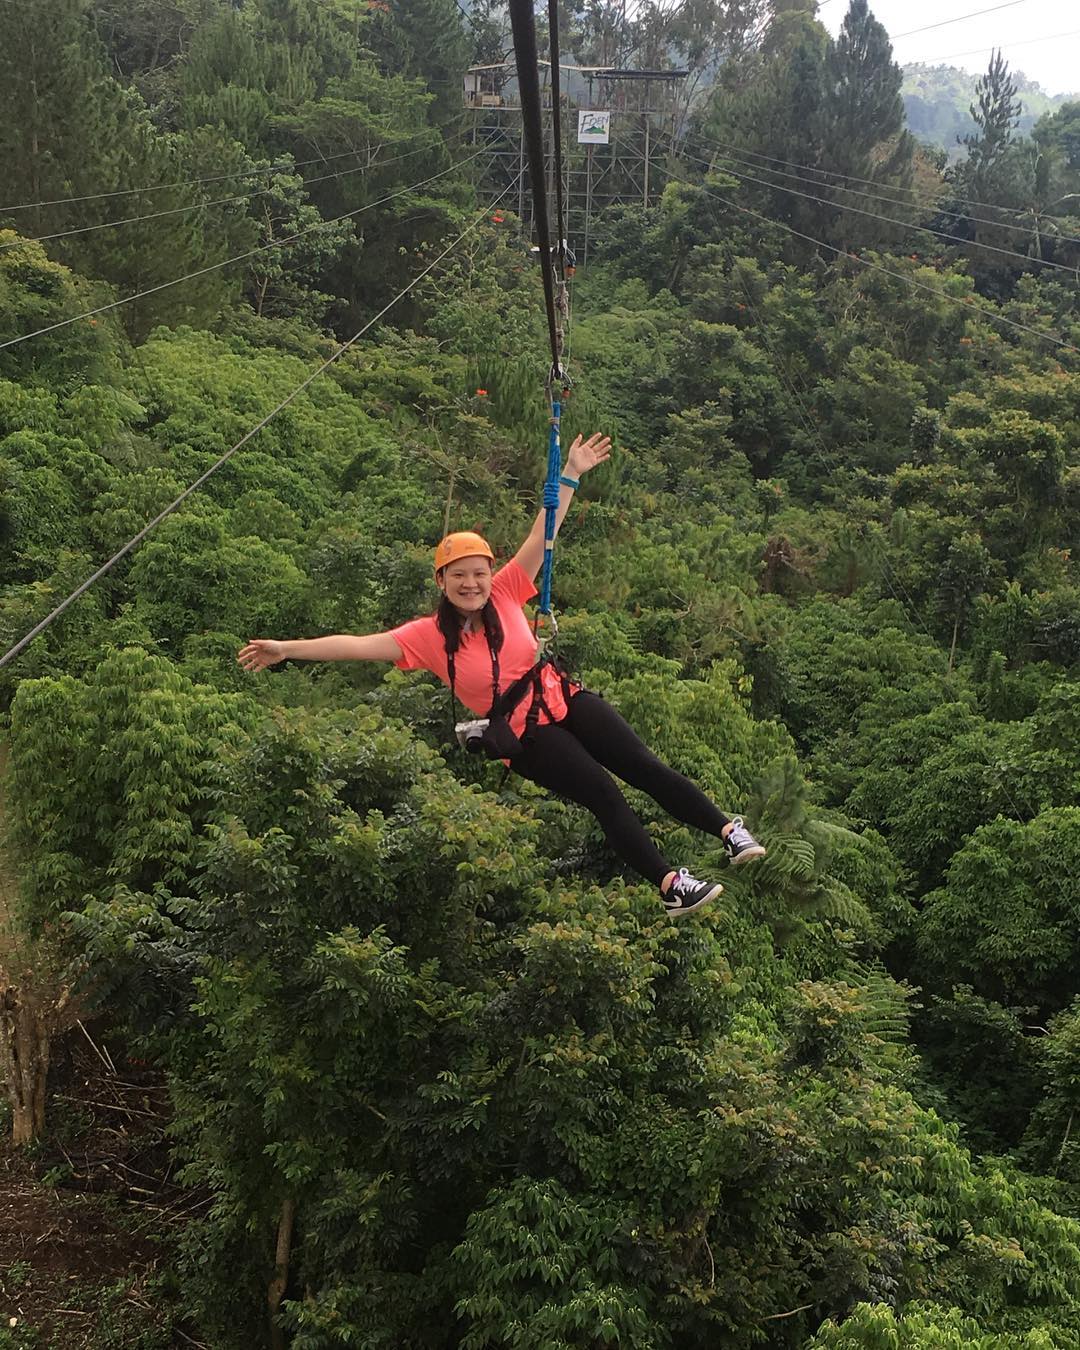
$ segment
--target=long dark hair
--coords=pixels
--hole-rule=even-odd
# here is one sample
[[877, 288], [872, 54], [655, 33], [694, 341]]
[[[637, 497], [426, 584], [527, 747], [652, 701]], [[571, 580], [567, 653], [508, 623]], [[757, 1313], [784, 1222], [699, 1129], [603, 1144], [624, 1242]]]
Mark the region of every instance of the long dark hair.
[[[460, 615], [444, 593], [440, 600], [436, 616], [436, 622], [443, 636], [445, 649], [448, 657], [455, 655], [460, 646], [462, 625]], [[480, 612], [489, 649], [498, 654], [503, 644], [504, 632], [495, 606], [490, 598]]]
[[[441, 597], [436, 616], [437, 625], [443, 636], [447, 660], [450, 691], [451, 725], [453, 727], [455, 696], [455, 658], [461, 642], [461, 617], [444, 592]], [[493, 701], [498, 693], [498, 654], [504, 641], [504, 632], [495, 606], [490, 597], [480, 611], [493, 669]]]

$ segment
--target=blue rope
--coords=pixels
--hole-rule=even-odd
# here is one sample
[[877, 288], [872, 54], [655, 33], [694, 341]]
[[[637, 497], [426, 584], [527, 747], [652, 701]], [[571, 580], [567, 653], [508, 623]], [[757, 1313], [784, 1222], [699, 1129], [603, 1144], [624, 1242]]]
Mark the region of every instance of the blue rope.
[[547, 476], [543, 491], [543, 503], [545, 510], [545, 526], [543, 570], [539, 613], [548, 617], [551, 612], [551, 592], [553, 553], [556, 529], [556, 515], [560, 499], [561, 453], [560, 428], [561, 402], [553, 398], [552, 405]]

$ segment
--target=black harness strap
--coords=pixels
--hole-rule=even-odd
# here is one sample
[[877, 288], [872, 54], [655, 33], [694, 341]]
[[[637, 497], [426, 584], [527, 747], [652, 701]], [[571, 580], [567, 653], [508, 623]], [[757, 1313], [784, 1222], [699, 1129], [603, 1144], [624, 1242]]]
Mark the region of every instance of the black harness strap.
[[[498, 653], [491, 643], [490, 638], [485, 627], [485, 635], [492, 667], [492, 708], [499, 698], [499, 691], [500, 671]], [[456, 652], [447, 650], [448, 675], [453, 709], [453, 705], [456, 700]]]
[[[568, 706], [574, 692], [569, 672], [561, 658], [545, 652], [534, 665], [515, 680], [500, 695], [499, 688], [500, 672], [498, 654], [491, 644], [490, 638], [485, 627], [485, 635], [492, 666], [492, 700], [488, 718], [499, 716], [508, 719], [531, 688], [532, 694], [521, 739], [526, 742], [532, 739], [539, 722], [541, 711], [552, 724], [557, 720], [544, 697], [542, 670], [545, 665], [551, 665], [559, 675], [564, 698]], [[447, 651], [447, 660], [452, 709], [456, 700], [456, 653]]]

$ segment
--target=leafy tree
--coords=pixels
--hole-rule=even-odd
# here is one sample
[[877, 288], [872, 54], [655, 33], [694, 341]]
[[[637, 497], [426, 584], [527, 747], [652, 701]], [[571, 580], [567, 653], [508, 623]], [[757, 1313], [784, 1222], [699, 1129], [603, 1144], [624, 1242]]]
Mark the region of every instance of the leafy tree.
[[[3, 302], [0, 330], [6, 342], [26, 332], [64, 322], [108, 300], [103, 288], [88, 283], [63, 265], [48, 259], [42, 246], [19, 237], [14, 231], [0, 231], [0, 296]], [[102, 381], [115, 374], [117, 357], [122, 349], [108, 318], [88, 320], [0, 352], [0, 370], [5, 380], [5, 406], [25, 401], [33, 385], [73, 392], [81, 383]], [[22, 416], [13, 423], [5, 418], [5, 428], [22, 426]]]
[[864, 713], [861, 733], [869, 754], [844, 809], [851, 817], [868, 821], [883, 832], [904, 864], [918, 877], [922, 889], [928, 889], [941, 879], [959, 842], [978, 827], [1014, 810], [1007, 782], [995, 765], [1014, 756], [1026, 741], [1025, 729], [983, 722], [966, 702], [942, 702], [940, 688], [915, 690], [916, 697], [927, 697], [928, 710], [913, 714], [896, 706], [901, 698], [887, 690], [877, 696]]
[[[11, 711], [10, 824], [13, 842], [20, 855], [28, 914], [35, 928], [80, 905], [86, 893], [120, 884], [151, 889], [156, 882], [181, 879], [192, 863], [199, 829], [210, 813], [223, 748], [237, 738], [254, 711], [250, 702], [191, 685], [165, 658], [132, 648], [112, 653], [83, 684], [69, 677], [24, 682]], [[69, 765], [70, 775], [55, 775], [46, 770], [59, 756]], [[96, 781], [99, 795], [91, 797], [78, 785]], [[112, 747], [107, 760], [97, 756], [100, 745]]]
[[1043, 1090], [1042, 1058], [1038, 1040], [1038, 1010], [1029, 1006], [1006, 1006], [975, 993], [969, 984], [954, 984], [947, 993], [932, 993], [922, 998], [922, 1009], [913, 1017], [913, 1029], [925, 1067], [918, 1094], [925, 1102], [940, 1093], [939, 1111], [962, 1123], [965, 1138], [979, 1153], [998, 1153], [1017, 1148], [1023, 1139]]
[[1077, 1107], [1078, 1023], [1077, 997], [1049, 1022], [1044, 1040], [1037, 1043], [1042, 1094], [1035, 1106], [1021, 1152], [1026, 1163], [1051, 1176], [1058, 1177], [1075, 1187], [1078, 1177], [1077, 1143], [1073, 1138], [1071, 1124]]
[[1027, 1350], [1055, 1350], [1065, 1342], [1049, 1328], [1032, 1329], [1020, 1336], [995, 1334], [958, 1308], [925, 1303], [910, 1305], [899, 1313], [883, 1304], [859, 1304], [842, 1323], [827, 1322], [808, 1344], [808, 1350], [859, 1350], [868, 1346], [888, 1346], [892, 1350], [921, 1350], [932, 1345], [943, 1350], [968, 1350], [976, 1346], [981, 1350], [1005, 1350], [1013, 1346]]
[[[1071, 933], [1077, 901], [1075, 875], [1076, 852], [1080, 845], [1077, 811], [1068, 807], [1045, 810], [1024, 825], [1001, 820], [979, 827], [951, 859], [944, 886], [927, 897], [917, 930], [920, 951], [928, 966], [947, 977], [972, 984], [978, 992], [997, 1000], [1034, 1006], [1044, 1012], [1058, 1011], [1080, 985]], [[987, 904], [988, 889], [993, 893], [993, 904]]]
[[[315, 289], [319, 274], [325, 270], [354, 236], [353, 221], [340, 220], [327, 229], [317, 208], [303, 201], [302, 180], [297, 176], [274, 175], [259, 202], [261, 244], [270, 244], [277, 240], [286, 241], [280, 247], [258, 254], [248, 265], [249, 279], [248, 296], [256, 316], [298, 317], [310, 322], [318, 322], [334, 298]], [[289, 243], [299, 233], [302, 237]]]
[[953, 668], [959, 631], [963, 620], [992, 575], [992, 561], [988, 550], [976, 535], [967, 534], [961, 536], [951, 544], [941, 566], [939, 589], [939, 602], [943, 610], [952, 617], [952, 633], [949, 656], [949, 672]]

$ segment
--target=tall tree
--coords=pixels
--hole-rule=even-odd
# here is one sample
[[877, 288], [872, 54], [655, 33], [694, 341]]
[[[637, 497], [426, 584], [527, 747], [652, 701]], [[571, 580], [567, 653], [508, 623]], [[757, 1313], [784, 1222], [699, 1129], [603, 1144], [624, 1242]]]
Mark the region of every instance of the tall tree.
[[[877, 182], [905, 186], [910, 182], [914, 141], [904, 127], [904, 113], [901, 95], [902, 71], [893, 59], [891, 44], [886, 30], [869, 10], [867, 0], [853, 0], [825, 64], [828, 87], [824, 126], [829, 168], [834, 172]], [[848, 215], [840, 232], [850, 238], [857, 231]]]
[[1008, 63], [998, 50], [993, 52], [987, 72], [978, 81], [970, 112], [978, 131], [965, 137], [963, 142], [967, 148], [967, 159], [962, 171], [964, 187], [974, 202], [999, 201], [1009, 192], [1003, 173], [1021, 110], [1015, 83], [1010, 73]]
[[835, 44], [802, 0], [787, 0], [776, 8], [756, 59], [739, 63], [751, 76], [740, 79], [738, 72], [721, 71], [707, 130], [762, 156], [797, 164], [822, 176], [798, 184], [768, 168], [739, 165], [733, 171], [765, 182], [745, 182], [744, 189], [761, 200], [767, 213], [811, 235], [846, 244], [862, 242], [872, 228], [877, 239], [882, 233], [877, 222], [860, 223], [859, 218], [843, 211], [841, 204], [849, 200], [835, 180], [838, 174], [903, 187], [910, 181], [914, 143], [904, 126], [900, 68], [894, 63], [887, 32], [868, 10], [866, 0], [853, 0]]
[[368, 39], [385, 69], [407, 77], [419, 77], [428, 85], [432, 96], [431, 117], [435, 123], [444, 126], [461, 117], [462, 78], [470, 59], [469, 35], [465, 27], [462, 7], [452, 0], [393, 0], [386, 13], [375, 12]]
[[160, 123], [171, 124], [175, 116], [176, 84], [181, 61], [198, 27], [212, 17], [219, 7], [218, 0], [94, 0], [91, 15], [98, 36], [107, 50], [111, 67], [121, 80], [134, 86], [154, 109]]
[[[5, 197], [19, 203], [66, 197], [89, 191], [109, 175], [116, 151], [101, 138], [102, 127], [116, 98], [102, 80], [102, 63], [95, 59], [82, 0], [27, 0], [26, 4], [0, 6], [0, 155], [5, 167]], [[19, 224], [37, 234], [63, 217], [38, 211], [23, 214]]]
[[[56, 236], [47, 247], [85, 275], [109, 282], [126, 295], [242, 252], [254, 234], [236, 207], [208, 215], [195, 209], [210, 195], [182, 181], [203, 172], [221, 178], [210, 190], [220, 197], [238, 189], [221, 176], [233, 169], [238, 176], [249, 163], [213, 129], [193, 138], [164, 135], [155, 127], [141, 96], [109, 75], [103, 48], [87, 19], [82, 0], [27, 0], [27, 4], [0, 6], [0, 153], [6, 168], [5, 196], [15, 203], [49, 203], [12, 213], [10, 219], [23, 234]], [[206, 321], [228, 298], [234, 283], [213, 272], [191, 285], [165, 290], [137, 311], [126, 309], [119, 315], [138, 334], [163, 321]], [[110, 223], [163, 212], [150, 222], [112, 227]]]

